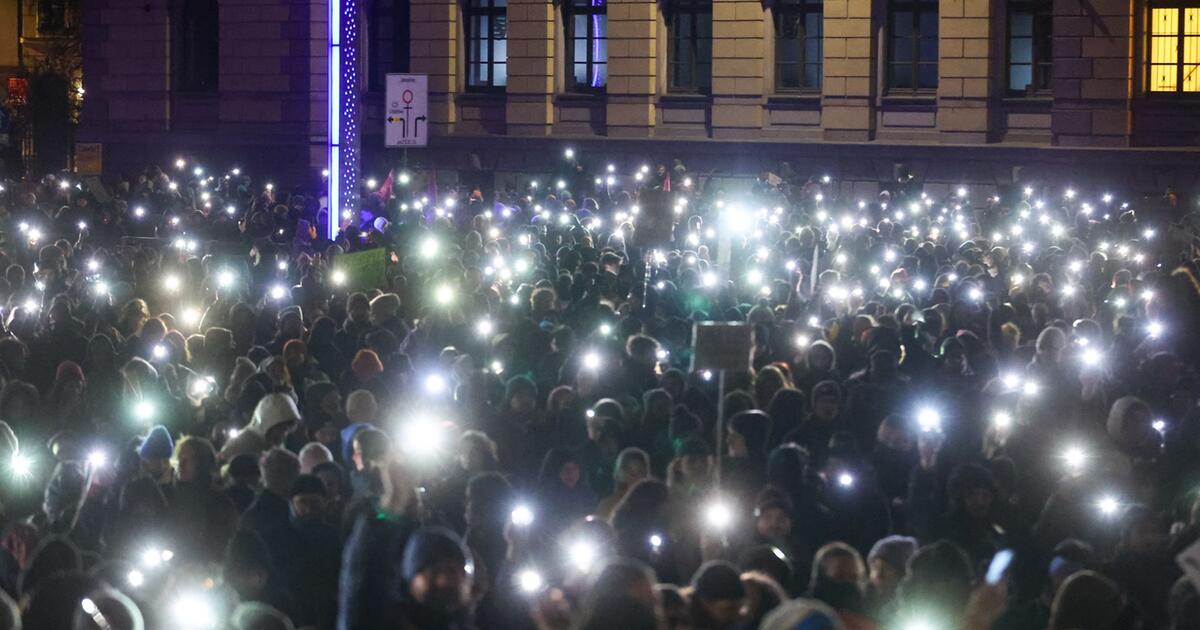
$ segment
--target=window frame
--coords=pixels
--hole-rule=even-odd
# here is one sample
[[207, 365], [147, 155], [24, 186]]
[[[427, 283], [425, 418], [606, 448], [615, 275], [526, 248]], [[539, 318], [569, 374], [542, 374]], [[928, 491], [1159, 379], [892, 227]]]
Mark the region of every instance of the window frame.
[[[565, 91], [569, 93], [588, 94], [605, 93], [607, 87], [609, 62], [607, 45], [608, 39], [607, 0], [599, 0], [600, 4], [596, 4], [597, 0], [589, 0], [585, 3], [578, 3], [574, 0], [564, 0], [562, 5], [564, 36], [564, 81]], [[593, 77], [597, 67], [602, 65], [605, 69], [603, 85], [595, 86], [588, 84], [582, 85], [575, 80], [575, 67], [577, 63], [574, 53], [574, 43], [578, 39], [586, 41], [586, 58], [584, 62], [586, 77]], [[574, 26], [574, 18], [582, 15], [591, 18], [586, 21], [588, 33], [583, 37], [577, 39]], [[605, 41], [605, 54], [602, 60], [594, 59], [595, 45], [598, 41]], [[596, 17], [604, 18], [604, 36], [600, 37], [595, 33]]]
[[[1050, 96], [1053, 90], [1053, 0], [1009, 0], [1006, 9], [1006, 16], [1004, 81], [1005, 93], [1011, 97], [1027, 96], [1031, 97]], [[1031, 46], [1031, 61], [1027, 64], [1023, 62], [1016, 65], [1029, 65], [1032, 71], [1031, 80], [1032, 89], [1013, 89], [1011, 82], [1011, 71], [1014, 65], [1012, 57], [1012, 25], [1015, 14], [1029, 13], [1032, 19]], [[1045, 37], [1045, 50], [1048, 58], [1044, 59], [1039, 54], [1039, 36]], [[1039, 17], [1050, 19], [1039, 22]], [[1039, 24], [1043, 24], [1045, 29], [1039, 29]], [[1044, 83], [1046, 87], [1039, 87]]]
[[[667, 42], [666, 61], [667, 93], [672, 94], [710, 95], [712, 90], [713, 40], [713, 4], [711, 0], [671, 0], [664, 17]], [[687, 18], [690, 23], [690, 36], [687, 40], [690, 51], [689, 75], [692, 80], [686, 84], [679, 84], [676, 57], [676, 37], [677, 21], [681, 18]], [[707, 64], [699, 63], [698, 45], [705, 38], [708, 42]], [[708, 38], [698, 37], [696, 26], [706, 19], [708, 24]], [[698, 69], [703, 66], [707, 66], [707, 76], [701, 81]]]
[[[496, 61], [496, 43], [500, 41], [507, 43], [507, 0], [463, 0], [462, 6], [464, 45], [464, 70], [463, 83], [466, 92], [504, 92], [507, 85], [507, 46], [505, 50], [505, 59], [501, 62]], [[475, 17], [489, 17], [489, 29], [486, 38], [475, 38], [472, 28]], [[488, 61], [485, 62], [472, 57], [472, 42], [478, 39], [488, 47]], [[479, 65], [486, 66], [488, 79], [483, 83], [472, 83], [472, 70]], [[504, 19], [504, 38], [495, 37], [495, 21], [498, 17]], [[505, 82], [500, 84], [496, 84], [495, 71], [497, 65], [505, 66]], [[502, 5], [496, 4], [503, 1]]]
[[[1143, 93], [1152, 98], [1175, 99], [1183, 98], [1190, 99], [1200, 98], [1200, 84], [1196, 90], [1184, 91], [1184, 69], [1187, 65], [1196, 65], [1194, 72], [1200, 72], [1200, 63], [1188, 64], [1184, 58], [1184, 41], [1190, 34], [1186, 33], [1184, 21], [1187, 9], [1200, 9], [1200, 0], [1153, 0], [1147, 3], [1145, 13], [1146, 24], [1144, 39], [1144, 59], [1141, 64], [1141, 69], [1145, 76], [1143, 83]], [[1173, 90], [1152, 90], [1154, 66], [1167, 64], [1155, 64], [1153, 60], [1154, 22], [1153, 15], [1154, 9], [1178, 9], [1177, 31], [1174, 36], [1159, 36], [1163, 37], [1174, 37], [1176, 44], [1175, 67], [1175, 86]], [[1200, 34], [1192, 34], [1189, 36], [1200, 38]]]
[[[778, 93], [819, 93], [823, 85], [823, 0], [778, 0], [772, 7], [773, 46], [774, 90]], [[787, 64], [797, 66], [800, 86], [781, 85], [780, 42], [789, 40], [780, 36], [783, 19], [788, 16], [797, 16], [801, 18], [801, 27], [810, 13], [818, 16], [819, 31], [815, 36], [817, 44], [817, 80], [815, 85], [808, 85], [806, 67], [813, 64], [806, 57], [808, 39], [814, 36], [806, 31], [799, 38], [800, 60], [794, 64]]]
[[[922, 62], [920, 52], [921, 32], [920, 27], [921, 15], [927, 12], [932, 12], [936, 19], [940, 20], [940, 8], [937, 0], [893, 0], [888, 3], [886, 19], [884, 84], [888, 96], [926, 96], [935, 94], [940, 82], [940, 64], [936, 54], [932, 62]], [[912, 73], [912, 87], [894, 86], [892, 68], [899, 65], [893, 58], [893, 43], [896, 39], [895, 35], [896, 14], [905, 11], [912, 14], [912, 35], [908, 38], [913, 44], [911, 59], [907, 62]], [[932, 64], [935, 69], [934, 86], [920, 87], [920, 69], [922, 64]], [[940, 24], [939, 33], [934, 40], [940, 53]]]

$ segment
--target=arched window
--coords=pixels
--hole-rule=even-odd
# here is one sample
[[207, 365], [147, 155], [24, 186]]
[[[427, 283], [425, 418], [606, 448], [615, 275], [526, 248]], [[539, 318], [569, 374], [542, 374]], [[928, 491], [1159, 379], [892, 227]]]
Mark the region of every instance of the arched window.
[[197, 92], [215, 92], [218, 86], [219, 66], [219, 25], [218, 0], [182, 0], [173, 25], [173, 59], [172, 70], [173, 86], [176, 91]]

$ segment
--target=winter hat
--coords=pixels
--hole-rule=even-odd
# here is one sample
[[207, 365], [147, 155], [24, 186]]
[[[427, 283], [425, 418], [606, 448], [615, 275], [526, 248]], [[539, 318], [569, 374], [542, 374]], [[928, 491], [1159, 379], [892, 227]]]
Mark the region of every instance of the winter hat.
[[68, 360], [60, 363], [57, 368], [55, 378], [56, 383], [61, 382], [68, 378], [72, 378], [86, 384], [86, 379], [80, 366], [73, 361]]
[[704, 563], [697, 571], [692, 580], [692, 585], [696, 598], [706, 601], [737, 600], [745, 597], [746, 593], [737, 568], [729, 562], [715, 560]]
[[333, 461], [333, 456], [327, 447], [318, 442], [310, 442], [303, 447], [299, 453], [299, 457], [301, 465], [301, 473], [306, 474], [311, 473], [315, 467], [322, 463]]
[[262, 398], [256, 405], [251, 421], [246, 429], [263, 438], [274, 427], [287, 422], [294, 422], [300, 420], [300, 415], [293, 399], [285, 393], [271, 393]]
[[348, 426], [341, 430], [340, 434], [343, 458], [343, 462], [351, 462], [353, 455], [353, 441], [358, 432], [372, 428], [371, 425], [364, 423], [356, 423]]
[[916, 538], [897, 535], [893, 535], [878, 540], [871, 549], [868, 555], [868, 564], [878, 558], [901, 574], [905, 574], [908, 561], [915, 552], [918, 546]]
[[257, 479], [261, 473], [255, 456], [250, 454], [240, 454], [231, 459], [227, 467], [228, 476], [235, 479], [250, 477]]
[[144, 439], [138, 449], [138, 454], [141, 459], [170, 459], [174, 451], [174, 443], [168, 430], [162, 425], [156, 425], [150, 431]]
[[451, 530], [443, 527], [423, 527], [412, 534], [405, 547], [402, 559], [400, 575], [407, 581], [411, 580], [421, 571], [434, 563], [448, 559], [463, 563], [468, 575], [475, 573], [472, 553], [459, 536]]
[[844, 628], [837, 613], [830, 607], [816, 599], [798, 598], [779, 605], [768, 614], [764, 618], [760, 626], [760, 630], [840, 630]]
[[351, 371], [359, 381], [366, 381], [373, 377], [378, 375], [383, 372], [383, 365], [377, 354], [373, 350], [367, 349], [360, 349], [355, 356], [351, 364]]
[[355, 390], [347, 397], [346, 404], [346, 413], [347, 419], [351, 424], [370, 423], [376, 419], [378, 412], [378, 404], [373, 394], [367, 390]]

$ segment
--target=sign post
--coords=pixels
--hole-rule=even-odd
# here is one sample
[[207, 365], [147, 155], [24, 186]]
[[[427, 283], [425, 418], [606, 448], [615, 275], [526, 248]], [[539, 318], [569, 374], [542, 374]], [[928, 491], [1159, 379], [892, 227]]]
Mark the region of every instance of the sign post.
[[754, 328], [745, 323], [711, 322], [697, 322], [693, 329], [693, 342], [692, 371], [718, 371], [718, 391], [716, 432], [715, 441], [717, 453], [717, 483], [719, 488], [721, 477], [720, 463], [723, 455], [724, 437], [724, 415], [725, 375], [727, 370], [749, 371], [752, 366], [752, 356], [754, 345]]
[[423, 147], [428, 145], [428, 75], [404, 74], [386, 74], [386, 85], [385, 146], [390, 148], [401, 147]]

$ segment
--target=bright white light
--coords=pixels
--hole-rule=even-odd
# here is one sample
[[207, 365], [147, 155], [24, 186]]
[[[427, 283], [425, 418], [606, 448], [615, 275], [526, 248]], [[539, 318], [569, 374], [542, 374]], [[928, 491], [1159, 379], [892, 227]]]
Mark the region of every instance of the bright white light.
[[133, 411], [134, 417], [138, 420], [145, 422], [151, 420], [155, 414], [155, 407], [152, 402], [145, 400], [141, 400], [134, 404]]
[[214, 628], [218, 625], [217, 615], [210, 603], [198, 594], [188, 594], [182, 596], [173, 603], [171, 607], [172, 618], [178, 626], [186, 629], [203, 630]]
[[414, 459], [427, 459], [438, 454], [444, 445], [444, 435], [439, 424], [426, 418], [418, 418], [405, 424], [400, 432], [404, 451]]
[[154, 359], [158, 360], [162, 360], [166, 359], [168, 355], [168, 351], [166, 347], [161, 344], [156, 344], [152, 349], [152, 355]]
[[582, 363], [585, 368], [591, 370], [597, 370], [601, 365], [602, 361], [598, 353], [592, 352], [588, 352], [583, 357]]
[[957, 197], [962, 198], [966, 197], [967, 193], [967, 189], [964, 187], [959, 187], [956, 191], [956, 193]]
[[218, 287], [225, 288], [231, 287], [236, 278], [235, 274], [230, 270], [226, 269], [219, 272], [217, 278]]
[[527, 527], [533, 523], [535, 518], [533, 511], [528, 505], [520, 504], [515, 507], [510, 514], [510, 518], [513, 525], [520, 527]]
[[1113, 195], [1109, 193], [1105, 193], [1102, 197], [1103, 202], [1107, 204], [1108, 203], [1110, 203], [1113, 199]]
[[483, 319], [478, 322], [475, 328], [478, 335], [482, 337], [490, 337], [494, 330], [494, 325], [489, 319]]
[[419, 251], [421, 257], [427, 259], [433, 258], [438, 253], [440, 246], [439, 242], [431, 237], [423, 240], [421, 243]]
[[983, 293], [980, 289], [976, 287], [972, 287], [968, 292], [968, 296], [971, 300], [976, 302], [980, 301], [983, 297]]
[[139, 571], [135, 569], [130, 571], [126, 576], [126, 580], [129, 585], [134, 588], [138, 588], [144, 584], [144, 575]]
[[575, 155], [575, 151], [571, 148], [567, 148], [564, 152], [564, 157], [567, 159], [573, 159]]
[[1152, 338], [1157, 338], [1161, 336], [1164, 331], [1164, 326], [1159, 322], [1155, 321], [1151, 321], [1147, 326], [1147, 331], [1148, 335]]
[[1072, 446], [1065, 449], [1061, 456], [1065, 464], [1071, 471], [1076, 472], [1080, 471], [1085, 464], [1088, 456], [1084, 450], [1077, 446]]
[[202, 312], [198, 309], [193, 307], [183, 308], [181, 315], [181, 319], [184, 324], [188, 326], [193, 326], [198, 325], [202, 317]]
[[335, 269], [331, 274], [331, 282], [336, 286], [340, 286], [346, 283], [347, 277], [345, 272], [339, 269]]
[[733, 513], [730, 507], [724, 503], [719, 501], [715, 501], [705, 508], [704, 514], [705, 520], [709, 526], [718, 531], [727, 529], [732, 523], [733, 519]]
[[837, 479], [838, 485], [844, 488], [849, 488], [854, 486], [855, 480], [854, 476], [852, 474], [845, 472], [839, 474]]
[[33, 465], [33, 461], [31, 457], [18, 453], [13, 454], [10, 464], [10, 468], [13, 476], [19, 479], [23, 479], [29, 477], [32, 473]]
[[1064, 194], [1065, 198], [1069, 199], [1073, 199], [1076, 195], [1076, 191], [1072, 189], [1067, 189]]
[[424, 388], [427, 393], [435, 395], [441, 394], [447, 391], [448, 386], [445, 378], [439, 374], [431, 374], [424, 379]]
[[993, 416], [993, 425], [1000, 430], [1006, 430], [1012, 426], [1013, 418], [1007, 411], [998, 411]]
[[1040, 390], [1039, 384], [1035, 381], [1030, 380], [1025, 382], [1022, 387], [1022, 395], [1031, 397], [1037, 395]]
[[578, 570], [582, 572], [586, 572], [590, 570], [594, 564], [598, 554], [595, 545], [590, 542], [581, 540], [570, 544], [567, 550], [567, 554], [569, 563]]
[[181, 286], [181, 281], [178, 275], [174, 274], [169, 274], [164, 277], [163, 284], [164, 289], [171, 293], [177, 292]]
[[92, 451], [87, 458], [88, 465], [93, 469], [97, 469], [104, 468], [107, 464], [108, 459], [107, 454], [103, 451], [98, 449]]
[[1115, 515], [1120, 507], [1120, 503], [1118, 499], [1111, 495], [1106, 495], [1097, 500], [1097, 506], [1103, 516], [1108, 517]]
[[1161, 434], [1166, 432], [1166, 422], [1161, 419], [1155, 419], [1151, 425], [1153, 429]]
[[532, 569], [525, 569], [518, 572], [517, 577], [517, 582], [521, 591], [527, 594], [537, 593], [544, 586], [544, 580], [540, 573]]
[[652, 548], [657, 551], [662, 546], [663, 542], [663, 538], [658, 534], [652, 534], [649, 538], [649, 542]]
[[805, 334], [801, 334], [796, 336], [795, 341], [797, 348], [803, 349], [808, 347], [811, 342], [811, 338]]
[[272, 299], [277, 300], [282, 300], [286, 296], [287, 292], [286, 288], [281, 285], [275, 285], [271, 287], [269, 294]]
[[917, 418], [918, 426], [922, 432], [937, 432], [941, 431], [942, 425], [942, 420], [940, 415], [937, 411], [930, 408], [923, 408], [918, 411]]
[[453, 287], [446, 285], [440, 285], [435, 289], [434, 298], [436, 303], [440, 305], [448, 305], [454, 302], [455, 298], [455, 293]]
[[1081, 360], [1086, 367], [1093, 368], [1099, 366], [1103, 360], [1103, 354], [1098, 350], [1094, 348], [1086, 348], [1081, 354]]

